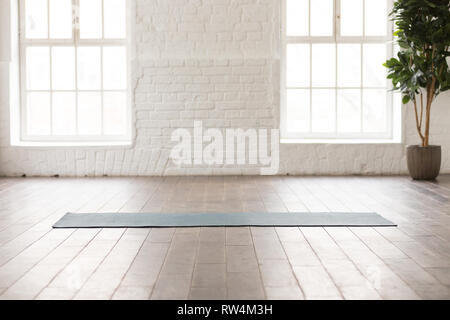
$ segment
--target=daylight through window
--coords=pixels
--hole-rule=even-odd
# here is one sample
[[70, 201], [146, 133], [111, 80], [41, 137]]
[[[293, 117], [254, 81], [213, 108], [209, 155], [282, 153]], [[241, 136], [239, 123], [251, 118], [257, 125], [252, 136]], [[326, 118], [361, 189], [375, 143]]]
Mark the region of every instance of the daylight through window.
[[392, 56], [392, 25], [388, 18], [388, 12], [391, 5], [391, 0], [285, 0], [282, 38], [283, 46], [281, 118], [282, 137], [287, 138], [370, 138], [382, 139], [392, 137], [392, 94], [389, 90], [389, 83], [386, 78], [386, 70], [382, 65], [388, 57]]
[[38, 141], [83, 141], [124, 140], [129, 139], [130, 123], [128, 96], [128, 81], [126, 35], [126, 0], [21, 0], [21, 89], [22, 108], [21, 112], [22, 124], [21, 131], [23, 140]]

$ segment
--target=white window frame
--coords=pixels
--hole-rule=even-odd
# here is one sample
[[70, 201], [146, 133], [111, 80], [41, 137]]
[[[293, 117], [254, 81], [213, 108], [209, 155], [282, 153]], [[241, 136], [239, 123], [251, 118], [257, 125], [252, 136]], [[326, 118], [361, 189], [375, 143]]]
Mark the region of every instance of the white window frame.
[[[281, 138], [288, 142], [289, 139], [294, 140], [299, 140], [307, 142], [322, 141], [332, 142], [334, 140], [339, 142], [347, 140], [351, 141], [356, 140], [363, 142], [380, 141], [385, 141], [397, 139], [395, 131], [396, 124], [392, 123], [399, 118], [394, 115], [394, 95], [390, 89], [392, 89], [392, 82], [386, 79], [387, 97], [386, 102], [387, 114], [387, 132], [383, 133], [366, 133], [362, 132], [363, 110], [361, 110], [361, 132], [351, 133], [341, 133], [337, 132], [337, 124], [334, 132], [320, 133], [311, 132], [312, 128], [312, 107], [310, 103], [310, 132], [287, 132], [287, 89], [310, 89], [310, 101], [311, 103], [311, 93], [314, 88], [312, 85], [312, 53], [312, 44], [321, 43], [333, 43], [336, 45], [342, 43], [356, 43], [361, 44], [361, 80], [362, 78], [363, 48], [362, 44], [379, 43], [386, 43], [386, 58], [392, 57], [394, 53], [393, 36], [393, 22], [387, 19], [386, 32], [386, 36], [341, 36], [340, 33], [340, 6], [341, 0], [333, 0], [333, 15], [334, 19], [332, 36], [287, 36], [287, 0], [281, 0], [281, 66], [280, 75], [281, 79], [280, 92], [280, 124]], [[286, 78], [287, 58], [287, 44], [310, 44], [310, 82], [308, 87], [288, 87]], [[376, 87], [363, 87], [362, 80], [359, 87], [342, 87], [342, 89], [361, 89], [361, 107], [363, 107], [362, 102], [363, 97], [362, 90], [364, 88], [376, 89]], [[336, 73], [336, 85], [333, 87], [317, 87], [317, 89], [339, 89], [337, 82], [337, 71]], [[311, 25], [311, 2], [315, 0], [309, 0], [309, 32]], [[365, 1], [363, 1], [363, 35], [365, 34], [365, 22], [364, 7]], [[387, 7], [389, 11], [393, 4], [393, 0], [388, 0]], [[336, 110], [335, 117], [335, 122], [337, 122], [337, 93], [335, 105]]]
[[[67, 145], [84, 145], [88, 146], [100, 144], [113, 145], [120, 144], [127, 145], [131, 142], [132, 136], [132, 117], [131, 80], [130, 73], [131, 67], [130, 60], [130, 49], [129, 44], [130, 32], [129, 11], [130, 9], [129, 0], [126, 0], [126, 26], [125, 39], [104, 39], [104, 18], [102, 17], [102, 38], [96, 39], [84, 39], [80, 38], [79, 20], [79, 0], [71, 0], [72, 4], [72, 39], [50, 39], [50, 27], [49, 0], [47, 0], [47, 39], [27, 39], [25, 28], [25, 0], [19, 0], [19, 32], [20, 86], [20, 141], [34, 143], [50, 143], [50, 145], [62, 146]], [[53, 122], [52, 105], [52, 96], [53, 92], [88, 92], [90, 91], [101, 92], [101, 110], [102, 118], [100, 135], [79, 135], [77, 131], [76, 135], [52, 135]], [[52, 82], [51, 61], [51, 48], [55, 46], [73, 46], [75, 49], [75, 64], [76, 64], [77, 55], [76, 48], [79, 46], [91, 46], [100, 47], [101, 71], [101, 86], [99, 90], [78, 90], [77, 75], [78, 71], [76, 65], [75, 66], [75, 90], [53, 90], [51, 86]], [[31, 46], [48, 46], [50, 53], [50, 90], [26, 90], [26, 48]], [[110, 46], [124, 46], [126, 51], [126, 72], [127, 76], [126, 83], [126, 88], [123, 90], [104, 90], [103, 85], [103, 47]], [[27, 133], [27, 117], [26, 110], [27, 108], [26, 93], [35, 91], [38, 92], [50, 92], [50, 135], [31, 135]], [[126, 124], [126, 130], [124, 135], [105, 135], [103, 130], [104, 122], [104, 115], [103, 92], [126, 92], [127, 109], [125, 122]], [[102, 15], [104, 11], [104, 0], [102, 0]], [[78, 114], [77, 98], [76, 94], [76, 114]], [[78, 132], [78, 121], [76, 119], [76, 127]]]

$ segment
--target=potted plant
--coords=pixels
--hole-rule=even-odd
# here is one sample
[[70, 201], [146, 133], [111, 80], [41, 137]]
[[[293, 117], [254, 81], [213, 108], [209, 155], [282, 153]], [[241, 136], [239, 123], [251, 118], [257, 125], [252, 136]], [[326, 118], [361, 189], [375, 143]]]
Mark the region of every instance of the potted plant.
[[449, 48], [450, 42], [450, 0], [397, 0], [390, 15], [393, 19], [397, 30], [393, 33], [400, 48], [398, 56], [387, 61], [384, 66], [388, 68], [388, 78], [392, 80], [394, 90], [401, 91], [403, 104], [412, 103], [414, 110], [417, 130], [421, 140], [421, 145], [413, 145], [407, 146], [407, 163], [409, 172], [413, 179], [428, 180], [434, 180], [439, 174], [441, 163], [441, 147], [436, 145], [430, 145], [430, 124], [431, 108], [434, 101], [440, 93], [450, 88], [450, 72], [446, 58], [450, 56]]

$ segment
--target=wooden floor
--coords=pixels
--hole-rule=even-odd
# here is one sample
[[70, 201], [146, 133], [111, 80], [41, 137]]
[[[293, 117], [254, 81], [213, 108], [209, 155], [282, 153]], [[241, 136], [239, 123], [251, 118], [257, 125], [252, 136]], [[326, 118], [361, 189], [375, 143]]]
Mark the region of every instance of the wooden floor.
[[[78, 178], [0, 178], [0, 299], [324, 299], [450, 299], [450, 176], [443, 176], [438, 183], [414, 182], [405, 177], [230, 177]], [[220, 212], [355, 211], [375, 211], [399, 224], [397, 228], [225, 228], [133, 229], [51, 229], [52, 224], [67, 212]]]

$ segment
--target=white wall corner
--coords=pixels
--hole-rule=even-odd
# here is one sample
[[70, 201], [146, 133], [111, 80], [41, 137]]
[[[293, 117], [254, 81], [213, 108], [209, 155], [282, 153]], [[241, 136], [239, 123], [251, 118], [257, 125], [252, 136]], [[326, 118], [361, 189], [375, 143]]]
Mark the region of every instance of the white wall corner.
[[11, 58], [10, 45], [11, 41], [10, 26], [11, 23], [10, 18], [10, 14], [11, 0], [0, 0], [0, 62], [9, 62]]
[[10, 140], [11, 145], [17, 144], [20, 139], [20, 93], [19, 38], [19, 21], [18, 17], [19, 11], [18, 5], [19, 1], [11, 0], [0, 0], [0, 61], [4, 61], [5, 65], [2, 69], [2, 78], [7, 81], [0, 83], [0, 91], [5, 97], [5, 102], [1, 104], [1, 115], [10, 119]]

